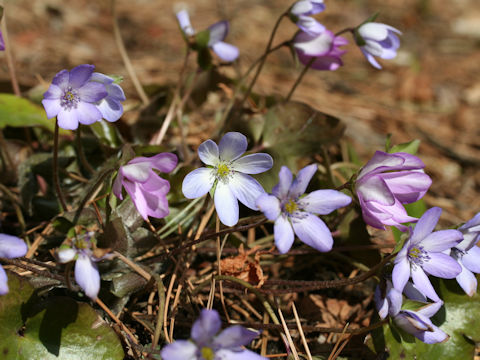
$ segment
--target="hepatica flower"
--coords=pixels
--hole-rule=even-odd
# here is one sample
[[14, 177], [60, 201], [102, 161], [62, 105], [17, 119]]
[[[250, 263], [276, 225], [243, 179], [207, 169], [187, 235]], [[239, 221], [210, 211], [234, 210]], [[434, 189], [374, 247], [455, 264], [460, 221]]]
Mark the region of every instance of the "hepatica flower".
[[329, 229], [325, 224], [316, 214], [325, 215], [341, 207], [348, 205], [351, 201], [350, 197], [336, 190], [317, 190], [303, 197], [307, 187], [318, 166], [313, 164], [300, 170], [294, 181], [291, 171], [283, 165], [279, 173], [279, 182], [272, 190], [272, 195], [264, 194], [257, 199], [256, 204], [269, 220], [274, 221], [274, 235], [275, 243], [280, 253], [287, 253], [293, 244], [295, 233], [301, 241], [318, 250], [324, 252], [331, 250], [333, 243], [333, 239]]
[[75, 260], [75, 265], [74, 272], [75, 280], [89, 298], [95, 300], [98, 294], [100, 287], [100, 275], [96, 263], [102, 259], [94, 257], [92, 248], [93, 248], [92, 239], [91, 241], [92, 232], [74, 239], [71, 247], [63, 246], [58, 250], [57, 254], [60, 262], [65, 263]]
[[238, 222], [239, 214], [238, 201], [253, 210], [258, 210], [255, 202], [258, 197], [265, 192], [261, 185], [248, 174], [257, 174], [269, 170], [273, 164], [273, 160], [271, 156], [265, 153], [252, 154], [241, 157], [247, 148], [247, 139], [243, 134], [236, 132], [228, 132], [222, 138], [218, 146], [211, 140], [204, 141], [197, 150], [201, 161], [208, 166], [197, 169], [189, 173], [185, 178], [182, 185], [183, 194], [190, 199], [201, 197], [214, 188], [213, 196], [216, 210], [221, 222], [228, 226], [233, 226]]
[[[25, 241], [15, 236], [4, 234], [0, 234], [0, 258], [5, 258], [10, 259], [24, 256], [26, 254], [28, 249]], [[0, 264], [0, 296], [5, 294], [9, 292], [8, 283], [6, 272]]]
[[113, 186], [113, 192], [118, 198], [123, 199], [122, 190], [122, 185], [126, 190], [141, 216], [146, 220], [149, 216], [157, 218], [163, 218], [169, 214], [168, 202], [166, 196], [170, 189], [170, 185], [168, 181], [160, 177], [154, 170], [169, 173], [176, 167], [178, 161], [176, 155], [171, 153], [161, 153], [152, 157], [138, 157], [133, 159], [123, 166], [119, 168], [118, 174]]
[[321, 12], [325, 10], [325, 5], [322, 0], [300, 0], [295, 3], [291, 8], [289, 14], [290, 19], [303, 31], [312, 34], [319, 34], [325, 30], [325, 27], [309, 15], [313, 15]]
[[45, 93], [42, 102], [47, 114], [48, 118], [57, 117], [59, 127], [69, 130], [73, 130], [77, 129], [79, 123], [88, 125], [102, 119], [102, 113], [98, 108], [96, 103], [107, 97], [108, 93], [104, 84], [94, 81], [90, 81], [94, 69], [93, 65], [84, 64], [76, 67], [70, 71], [63, 70], [56, 74], [49, 88]]
[[340, 36], [335, 36], [330, 30], [325, 30], [319, 34], [312, 34], [301, 30], [295, 37], [293, 41], [293, 45], [300, 61], [303, 65], [307, 65], [314, 59], [312, 64], [310, 65], [313, 69], [322, 70], [328, 70], [332, 71], [337, 69], [344, 64], [342, 63], [341, 57], [346, 51], [340, 49], [340, 46], [346, 45], [349, 42], [344, 38]]
[[[212, 25], [207, 29], [208, 41], [206, 45], [213, 50], [218, 57], [225, 61], [233, 61], [238, 57], [239, 53], [238, 48], [223, 41], [227, 35], [229, 30], [229, 25], [227, 21], [221, 21]], [[196, 33], [191, 24], [187, 10], [181, 10], [176, 15], [179, 25], [186, 37], [190, 37], [195, 35]], [[201, 46], [203, 44], [196, 44]]]
[[203, 309], [199, 317], [194, 323], [191, 330], [191, 340], [177, 340], [163, 348], [161, 352], [161, 356], [163, 360], [266, 360], [266, 358], [242, 347], [248, 344], [260, 334], [256, 331], [250, 330], [238, 325], [232, 326], [220, 332], [221, 326], [221, 321], [218, 312], [214, 310]]
[[428, 275], [449, 279], [454, 278], [461, 273], [461, 267], [454, 259], [442, 252], [447, 251], [458, 244], [463, 238], [462, 232], [455, 230], [444, 230], [433, 232], [441, 214], [441, 208], [435, 207], [426, 211], [418, 221], [414, 229], [410, 231], [410, 237], [396, 256], [395, 263], [392, 274], [393, 286], [399, 291], [403, 291], [405, 285], [411, 276], [416, 288], [424, 295], [436, 302], [440, 300], [428, 278]]
[[440, 308], [444, 304], [441, 302], [440, 302], [427, 305], [416, 311], [406, 310], [401, 310], [394, 318], [395, 324], [405, 331], [411, 334], [423, 342], [429, 344], [439, 343], [447, 341], [450, 337], [448, 335], [432, 323], [430, 319]]
[[418, 220], [408, 215], [402, 204], [412, 203], [423, 197], [432, 183], [430, 177], [421, 171], [425, 166], [419, 158], [411, 154], [398, 152], [393, 154], [377, 151], [373, 157], [361, 170], [357, 178], [355, 187], [364, 220], [367, 224], [380, 229], [385, 229], [384, 225], [395, 226], [404, 231], [408, 228], [400, 223], [413, 222]]
[[125, 101], [126, 99], [122, 88], [116, 83], [114, 79], [110, 77], [100, 73], [96, 72], [92, 74], [91, 81], [100, 83], [104, 85], [107, 93], [107, 96], [96, 103], [97, 107], [100, 111], [104, 119], [110, 122], [115, 122], [122, 116], [123, 112], [123, 106], [121, 102]]
[[397, 56], [397, 51], [400, 45], [400, 41], [397, 35], [402, 33], [399, 30], [391, 26], [385, 24], [372, 22], [367, 22], [358, 27], [354, 32], [354, 36], [357, 44], [371, 65], [378, 69], [382, 68], [375, 58], [376, 57], [384, 59], [392, 59]]

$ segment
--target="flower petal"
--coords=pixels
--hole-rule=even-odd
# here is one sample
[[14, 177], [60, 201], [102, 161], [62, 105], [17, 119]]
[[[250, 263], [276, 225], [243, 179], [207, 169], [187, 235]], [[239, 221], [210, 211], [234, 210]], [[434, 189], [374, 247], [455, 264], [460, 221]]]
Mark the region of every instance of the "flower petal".
[[208, 29], [210, 34], [208, 45], [209, 46], [215, 45], [214, 44], [224, 40], [228, 33], [229, 29], [229, 25], [228, 21], [221, 21], [211, 25]]
[[361, 180], [362, 181], [357, 181], [357, 185], [356, 188], [358, 197], [361, 197], [366, 203], [371, 201], [381, 205], [390, 206], [394, 205], [395, 201], [395, 198], [384, 180], [379, 176], [368, 176]]
[[236, 171], [247, 174], [258, 174], [266, 171], [270, 169], [273, 165], [273, 161], [272, 157], [268, 154], [264, 153], [257, 153], [244, 156], [232, 162], [231, 168]]
[[214, 175], [212, 173], [212, 169], [202, 167], [195, 170], [189, 173], [184, 179], [182, 185], [182, 191], [185, 197], [189, 199], [192, 199], [200, 197], [206, 194], [212, 187], [214, 183], [215, 179]]
[[405, 170], [422, 169], [425, 167], [424, 163], [417, 157], [413, 155], [405, 153], [396, 153], [390, 154], [380, 151], [376, 151], [374, 155], [361, 170], [357, 178], [357, 181], [363, 177], [368, 174], [371, 175], [376, 174], [387, 171], [401, 170]]
[[94, 70], [95, 66], [93, 65], [86, 64], [82, 64], [82, 65], [77, 66], [70, 71], [69, 78], [69, 85], [73, 87], [72, 88], [76, 89], [80, 88], [83, 84], [89, 80]]
[[90, 257], [84, 254], [80, 253], [78, 258], [75, 264], [75, 279], [77, 283], [84, 291], [87, 296], [94, 300], [97, 296], [100, 288], [100, 276], [97, 268], [95, 264], [91, 261]]
[[4, 295], [8, 293], [9, 291], [8, 282], [8, 278], [6, 273], [2, 266], [0, 264], [0, 295]]
[[387, 299], [382, 297], [380, 287], [378, 284], [377, 286], [374, 293], [374, 301], [376, 306], [377, 312], [378, 312], [381, 319], [385, 319], [388, 314], [389, 306]]
[[147, 182], [144, 183], [139, 186], [145, 199], [147, 207], [147, 212], [148, 216], [156, 218], [162, 218], [166, 217], [169, 213], [168, 201], [166, 196], [170, 189], [170, 185], [168, 181], [160, 177], [156, 174], [155, 174], [149, 178]]
[[140, 215], [146, 220], [148, 219], [148, 215], [149, 209], [147, 201], [143, 192], [140, 186], [142, 184], [138, 182], [134, 182], [126, 180], [123, 183], [124, 186], [131, 199]]
[[277, 219], [281, 211], [280, 206], [280, 202], [275, 196], [264, 193], [264, 194], [260, 195], [256, 201], [256, 205], [264, 214], [269, 220], [273, 221]]
[[213, 141], [209, 139], [209, 140], [204, 141], [198, 148], [198, 155], [201, 161], [207, 165], [216, 166], [219, 162], [219, 150], [217, 144]]
[[287, 253], [290, 249], [294, 241], [294, 233], [291, 225], [286, 216], [282, 215], [276, 219], [274, 226], [274, 236], [275, 244], [280, 253], [283, 254]]
[[225, 184], [221, 181], [219, 181], [215, 190], [214, 199], [215, 207], [220, 220], [224, 225], [230, 226], [234, 226], [238, 222], [239, 216], [239, 208], [237, 199], [229, 186]]
[[236, 46], [221, 41], [214, 43], [211, 47], [212, 49], [219, 58], [227, 62], [231, 62], [238, 58], [239, 54], [239, 50]]
[[149, 163], [145, 162], [137, 163], [133, 163], [129, 162], [128, 164], [121, 167], [122, 176], [133, 182], [144, 182], [148, 179], [151, 174], [151, 167]]
[[190, 341], [184, 340], [177, 340], [172, 343], [167, 345], [162, 349], [161, 354], [161, 358], [164, 360], [197, 360], [197, 346]]
[[450, 229], [448, 230], [442, 230], [434, 232], [429, 234], [420, 242], [422, 247], [429, 252], [441, 252], [456, 246], [463, 238], [463, 234], [457, 230]]
[[146, 163], [152, 168], [158, 170], [162, 172], [167, 173], [171, 172], [177, 165], [178, 159], [176, 155], [172, 153], [164, 152], [166, 153], [160, 153], [154, 156], [150, 157], [137, 157], [131, 160], [128, 164], [137, 164]]
[[405, 286], [403, 292], [409, 299], [421, 302], [427, 302], [427, 299], [424, 294], [423, 294], [416, 288], [412, 282], [408, 281]]
[[44, 99], [53, 100], [53, 99], [57, 100], [60, 105], [60, 98], [63, 94], [63, 90], [58, 86], [53, 84], [51, 84], [47, 91], [43, 94], [44, 98]]
[[261, 195], [265, 193], [265, 191], [261, 185], [255, 179], [248, 175], [242, 173], [236, 172], [231, 177], [228, 182], [228, 186], [235, 197], [243, 204], [249, 208], [253, 210], [258, 210], [256, 203], [256, 201], [259, 197]]
[[300, 15], [296, 24], [300, 29], [310, 34], [314, 35], [318, 35], [327, 29], [323, 25], [313, 18], [309, 16]]
[[118, 172], [112, 188], [112, 190], [115, 196], [119, 198], [121, 200], [123, 200], [122, 188], [123, 184], [122, 185], [123, 179], [123, 175], [121, 169], [121, 167]]
[[78, 128], [78, 123], [77, 112], [68, 110], [61, 109], [59, 113], [57, 115], [57, 119], [59, 127], [63, 129], [70, 130], [74, 130]]
[[115, 122], [119, 120], [123, 113], [123, 105], [118, 101], [111, 99], [106, 98], [102, 100], [96, 105], [102, 115], [103, 119], [109, 122]]
[[97, 102], [105, 98], [108, 94], [104, 85], [101, 83], [93, 81], [90, 81], [78, 89], [78, 95], [81, 101], [92, 103]]
[[86, 125], [92, 124], [102, 119], [102, 114], [94, 104], [83, 102], [79, 102], [76, 109], [71, 111], [76, 113], [76, 117], [79, 123]]
[[397, 254], [397, 256], [392, 273], [392, 281], [395, 289], [403, 293], [403, 290], [410, 277], [411, 271], [409, 262], [406, 256], [399, 258]]
[[213, 342], [215, 344], [220, 348], [236, 348], [242, 346], [247, 345], [253, 340], [258, 337], [260, 333], [257, 331], [251, 330], [239, 325], [234, 325], [224, 330], [217, 336], [215, 338]]
[[426, 296], [436, 302], [441, 301], [434, 289], [428, 277], [420, 266], [416, 266], [411, 268], [411, 274], [413, 282], [416, 288]]
[[207, 309], [203, 309], [200, 315], [193, 325], [191, 331], [191, 337], [196, 343], [199, 347], [208, 346], [211, 342], [216, 334], [220, 331], [221, 327], [221, 320], [219, 315], [217, 311]]
[[351, 203], [352, 199], [348, 196], [339, 191], [333, 190], [316, 190], [302, 198], [298, 202], [298, 203], [302, 209], [308, 212], [316, 214], [324, 215], [328, 214], [337, 209], [346, 206]]
[[68, 87], [69, 77], [70, 79], [70, 73], [68, 70], [64, 69], [65, 70], [62, 70], [56, 74], [52, 81], [52, 84], [57, 86], [61, 89], [64, 90]]
[[301, 241], [314, 248], [322, 252], [330, 251], [333, 245], [333, 239], [330, 231], [323, 221], [314, 215], [306, 212], [302, 212], [301, 216], [292, 218], [292, 224], [295, 233]]
[[[221, 349], [216, 352], [215, 360], [216, 359], [235, 360], [267, 360], [266, 358], [255, 353], [249, 350], [244, 349], [238, 350], [225, 349]], [[164, 360], [168, 360], [170, 359], [166, 359]]]
[[10, 259], [24, 256], [27, 253], [28, 249], [27, 245], [24, 240], [12, 235], [4, 234], [0, 234], [0, 257], [8, 258]]
[[303, 168], [299, 171], [290, 188], [288, 194], [289, 198], [293, 199], [297, 199], [297, 198], [305, 193], [307, 187], [313, 176], [317, 170], [317, 164], [312, 164]]
[[442, 209], [438, 207], [433, 207], [425, 212], [422, 216], [418, 221], [413, 231], [411, 238], [412, 244], [416, 244], [428, 236], [434, 229], [441, 215]]
[[476, 273], [480, 273], [480, 249], [478, 246], [474, 246], [469, 250], [462, 256], [461, 260], [464, 266], [469, 270]]
[[248, 145], [246, 136], [238, 132], [229, 132], [224, 135], [220, 141], [219, 146], [219, 156], [221, 160], [230, 161], [236, 160], [238, 158], [246, 151]]
[[428, 252], [430, 259], [424, 262], [422, 266], [425, 271], [429, 274], [441, 278], [452, 279], [459, 275], [461, 271], [461, 266], [451, 257], [445, 254], [441, 253], [436, 253]]
[[305, 32], [300, 32], [295, 36], [294, 41], [294, 47], [297, 52], [302, 55], [313, 57], [318, 57], [326, 55], [331, 51], [334, 38], [334, 34], [330, 30], [326, 30], [319, 34], [312, 34]]
[[432, 182], [431, 178], [426, 174], [421, 171], [401, 171], [397, 172], [393, 172], [381, 174], [378, 175], [385, 181], [388, 187], [393, 194], [402, 204], [415, 202], [424, 196], [426, 192], [429, 188]]
[[460, 264], [462, 268], [462, 272], [458, 275], [457, 275], [456, 279], [461, 288], [463, 289], [468, 296], [472, 296], [476, 293], [477, 287], [477, 281], [476, 276], [463, 265], [461, 261], [458, 263]]
[[288, 167], [284, 166], [282, 166], [279, 172], [279, 183], [273, 187], [272, 191], [273, 195], [274, 195], [281, 200], [285, 200], [287, 198], [289, 190], [293, 180], [293, 176], [291, 172]]
[[185, 35], [189, 36], [193, 36], [195, 33], [195, 31], [192, 26], [190, 20], [188, 12], [186, 10], [182, 10], [177, 13], [176, 14], [177, 19], [181, 28]]
[[57, 255], [60, 263], [66, 263], [71, 261], [74, 260], [75, 256], [77, 255], [77, 251], [71, 248], [64, 248], [66, 249], [61, 249], [57, 251]]

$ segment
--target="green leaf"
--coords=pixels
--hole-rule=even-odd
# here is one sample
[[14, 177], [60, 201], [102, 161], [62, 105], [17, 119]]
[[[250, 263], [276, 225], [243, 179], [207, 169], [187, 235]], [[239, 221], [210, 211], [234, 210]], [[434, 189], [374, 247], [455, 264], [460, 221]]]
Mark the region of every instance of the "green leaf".
[[[3, 128], [7, 126], [16, 127], [26, 127], [41, 126], [53, 132], [55, 127], [55, 119], [48, 120], [44, 109], [26, 99], [18, 97], [12, 94], [0, 93], [0, 128]], [[64, 130], [60, 131], [64, 133], [68, 132]]]
[[124, 353], [120, 342], [114, 331], [109, 327], [87, 303], [79, 303], [68, 297], [53, 297], [42, 301], [36, 297], [33, 287], [24, 279], [16, 275], [9, 274], [9, 280], [10, 292], [1, 298], [0, 305], [0, 351], [3, 360], [24, 360], [37, 359], [48, 360], [52, 359], [61, 360], [77, 360], [124, 359]]
[[416, 155], [421, 141], [417, 139], [416, 139], [409, 142], [396, 145], [392, 147], [388, 150], [388, 153], [404, 152], [409, 154]]
[[120, 134], [115, 126], [105, 120], [101, 120], [94, 123], [89, 126], [92, 131], [97, 138], [101, 141], [101, 143], [112, 148], [120, 147], [123, 143], [123, 139], [122, 139]]

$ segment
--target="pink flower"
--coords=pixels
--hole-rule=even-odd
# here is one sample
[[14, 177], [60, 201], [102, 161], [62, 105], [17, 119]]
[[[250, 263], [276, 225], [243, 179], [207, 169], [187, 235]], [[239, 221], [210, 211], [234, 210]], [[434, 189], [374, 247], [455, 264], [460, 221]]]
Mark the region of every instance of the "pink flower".
[[161, 153], [152, 157], [138, 157], [133, 159], [119, 169], [118, 174], [113, 186], [113, 192], [118, 198], [123, 199], [122, 190], [122, 185], [126, 189], [141, 216], [146, 220], [149, 216], [157, 218], [163, 218], [169, 214], [168, 202], [166, 196], [170, 189], [170, 185], [168, 181], [160, 177], [153, 169], [166, 173], [170, 172], [176, 167], [177, 161], [176, 155], [169, 153]]

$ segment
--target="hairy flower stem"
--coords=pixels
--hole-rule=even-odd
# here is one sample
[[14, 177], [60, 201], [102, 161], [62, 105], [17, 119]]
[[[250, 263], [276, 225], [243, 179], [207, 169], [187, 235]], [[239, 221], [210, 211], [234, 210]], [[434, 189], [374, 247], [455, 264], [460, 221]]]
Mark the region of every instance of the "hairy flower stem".
[[[240, 107], [242, 107], [245, 102], [248, 98], [251, 92], [253, 87], [256, 82], [261, 71], [264, 65], [266, 60], [266, 56], [262, 56], [260, 63], [254, 76], [247, 90], [244, 95], [243, 99], [240, 103]], [[283, 13], [282, 13], [276, 22], [273, 29], [268, 42], [266, 49], [264, 53], [267, 54], [269, 53], [272, 46], [273, 40], [279, 26], [284, 17], [288, 16], [288, 11]]]
[[307, 72], [313, 63], [317, 58], [318, 57], [312, 57], [309, 62], [305, 66], [288, 94], [285, 99], [285, 102], [288, 102], [291, 98], [294, 92], [302, 80], [304, 76]]
[[3, 16], [1, 23], [1, 29], [3, 36], [5, 47], [5, 52], [8, 70], [9, 70], [10, 78], [14, 94], [19, 97], [21, 97], [20, 89], [16, 75], [15, 67], [9, 41], [8, 33], [7, 28], [7, 24], [5, 10]]
[[115, 41], [127, 71], [141, 100], [142, 100], [144, 106], [147, 106], [149, 104], [149, 100], [136, 74], [127, 52], [121, 35], [120, 28], [118, 22], [116, 10], [116, 0], [111, 0], [111, 7], [113, 22], [113, 26]]
[[56, 119], [55, 123], [54, 138], [53, 161], [53, 179], [56, 192], [63, 212], [67, 210], [66, 202], [60, 186], [59, 174], [58, 161], [58, 151], [59, 133], [59, 129], [58, 120]]

